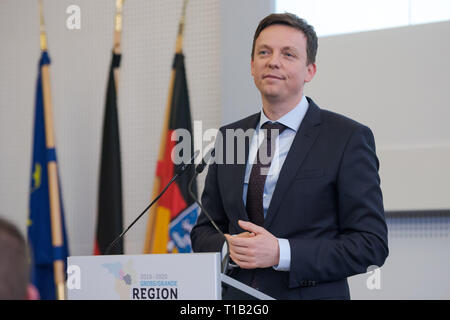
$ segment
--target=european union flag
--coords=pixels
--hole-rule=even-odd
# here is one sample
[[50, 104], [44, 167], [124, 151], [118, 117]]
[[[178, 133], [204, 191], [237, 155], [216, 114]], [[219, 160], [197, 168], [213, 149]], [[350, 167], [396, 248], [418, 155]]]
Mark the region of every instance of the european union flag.
[[[47, 148], [46, 140], [44, 105], [43, 82], [42, 71], [43, 67], [51, 64], [47, 51], [42, 51], [39, 67], [39, 74], [37, 83], [35, 112], [34, 133], [33, 153], [31, 173], [31, 179], [28, 230], [28, 238], [32, 251], [32, 282], [38, 289], [42, 299], [56, 299], [54, 268], [54, 261], [63, 261], [64, 265], [64, 272], [66, 269], [65, 265], [68, 254], [68, 249], [61, 194], [58, 186], [57, 191], [51, 194], [49, 187], [48, 166], [49, 163], [56, 165], [56, 151], [54, 147]], [[58, 245], [54, 246], [52, 240], [52, 232], [50, 203], [57, 203], [61, 207], [54, 212], [60, 212], [60, 218], [62, 231], [62, 245]], [[56, 193], [59, 201], [55, 201], [54, 195]]]

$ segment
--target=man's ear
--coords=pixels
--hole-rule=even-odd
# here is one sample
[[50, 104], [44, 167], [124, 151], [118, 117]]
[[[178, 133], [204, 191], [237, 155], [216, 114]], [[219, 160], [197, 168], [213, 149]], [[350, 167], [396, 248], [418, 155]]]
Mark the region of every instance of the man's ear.
[[310, 63], [307, 67], [307, 73], [305, 78], [305, 82], [310, 82], [314, 77], [316, 73], [317, 69], [317, 67], [315, 63]]
[[254, 61], [252, 56], [251, 61], [251, 75], [254, 76]]

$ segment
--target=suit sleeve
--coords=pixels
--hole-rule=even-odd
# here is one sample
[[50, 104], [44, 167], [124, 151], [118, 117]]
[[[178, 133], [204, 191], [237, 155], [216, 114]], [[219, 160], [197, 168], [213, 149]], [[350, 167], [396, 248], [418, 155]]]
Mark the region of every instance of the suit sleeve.
[[[222, 203], [217, 178], [217, 163], [209, 164], [204, 190], [202, 196], [202, 204], [217, 225], [224, 233], [228, 233], [228, 222]], [[225, 239], [216, 230], [203, 212], [201, 212], [195, 225], [191, 232], [191, 237], [192, 247], [194, 252], [221, 252]]]
[[321, 282], [336, 281], [353, 275], [367, 272], [367, 268], [372, 265], [381, 267], [388, 255], [387, 225], [385, 221], [380, 179], [378, 174], [379, 164], [375, 151], [375, 144], [373, 135], [369, 128], [361, 126], [355, 129], [348, 140], [344, 150], [339, 168], [336, 184], [339, 230], [339, 235], [333, 239], [307, 239], [293, 238], [289, 239], [291, 247], [291, 269], [289, 283], [290, 287], [296, 287], [300, 281], [312, 281]]

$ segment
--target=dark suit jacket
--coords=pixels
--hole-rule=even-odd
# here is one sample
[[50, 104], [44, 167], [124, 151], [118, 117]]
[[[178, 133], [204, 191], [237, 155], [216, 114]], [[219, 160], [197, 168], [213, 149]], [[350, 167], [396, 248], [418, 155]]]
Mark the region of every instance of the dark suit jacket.
[[[320, 108], [308, 97], [309, 107], [294, 140], [280, 173], [263, 227], [278, 238], [288, 238], [291, 249], [291, 263], [289, 272], [277, 271], [271, 268], [249, 270], [237, 269], [231, 276], [277, 299], [324, 299], [329, 298], [350, 299], [347, 277], [366, 272], [369, 266], [374, 265], [381, 267], [388, 255], [387, 232], [378, 170], [379, 164], [375, 151], [374, 136], [369, 128], [343, 116]], [[249, 221], [243, 201], [243, 186], [246, 163], [238, 164], [210, 164], [202, 197], [202, 204], [224, 233], [235, 234], [245, 231], [238, 226], [238, 219]], [[191, 233], [192, 246], [195, 252], [220, 252], [225, 241], [215, 230], [204, 214], [200, 214], [197, 222]], [[259, 113], [221, 128], [223, 140], [217, 143], [216, 156], [222, 151], [225, 159], [230, 156], [231, 149], [222, 148], [227, 145], [226, 129], [243, 129], [256, 128], [259, 118]], [[245, 147], [245, 163], [248, 156], [249, 140]], [[236, 158], [236, 145], [232, 157]]]

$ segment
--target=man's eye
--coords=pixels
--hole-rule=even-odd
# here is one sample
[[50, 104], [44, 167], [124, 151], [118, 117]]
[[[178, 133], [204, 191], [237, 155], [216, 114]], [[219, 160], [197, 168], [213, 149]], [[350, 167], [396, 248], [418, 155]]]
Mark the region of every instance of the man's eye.
[[263, 55], [267, 54], [267, 51], [266, 50], [263, 50], [259, 51], [260, 56], [261, 55]]
[[294, 55], [288, 52], [287, 53], [286, 51], [285, 56], [290, 57], [294, 57]]

